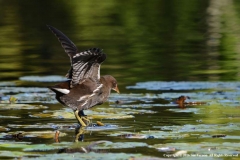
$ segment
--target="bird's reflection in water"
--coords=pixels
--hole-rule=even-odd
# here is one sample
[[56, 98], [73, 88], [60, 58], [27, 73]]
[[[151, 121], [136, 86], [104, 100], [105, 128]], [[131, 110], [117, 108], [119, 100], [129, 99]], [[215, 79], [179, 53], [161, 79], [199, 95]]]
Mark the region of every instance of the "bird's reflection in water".
[[87, 127], [80, 126], [82, 127], [77, 127], [75, 130], [75, 134], [76, 134], [75, 138], [75, 142], [82, 141], [84, 140], [84, 136], [85, 128]]
[[[76, 127], [75, 130], [75, 142], [82, 141], [84, 140], [84, 136], [85, 130], [86, 127], [80, 126], [82, 127]], [[60, 132], [58, 129], [55, 133], [55, 141], [56, 143], [60, 143], [59, 134], [60, 136]]]
[[75, 142], [82, 141], [84, 140], [84, 134], [86, 130], [87, 127], [98, 127], [105, 126], [105, 124], [101, 123], [103, 122], [97, 121], [96, 124], [94, 124], [91, 122], [89, 123], [91, 124], [86, 127], [84, 126], [76, 127], [75, 131], [76, 137], [75, 138]]
[[184, 101], [191, 98], [187, 96], [181, 96], [177, 98], [175, 103], [178, 104], [179, 108], [185, 109], [187, 103]]
[[[75, 152], [84, 153], [95, 152], [102, 153], [106, 152], [105, 150], [93, 149], [93, 147], [99, 144], [105, 143], [110, 141], [95, 141], [97, 142], [93, 142], [86, 146], [82, 146], [77, 148], [65, 148], [58, 150], [57, 154], [58, 153], [77, 153]], [[87, 127], [77, 127], [75, 131], [76, 136], [75, 137], [75, 142], [79, 142], [84, 140], [84, 134], [86, 130], [84, 129]], [[60, 142], [58, 137], [59, 136], [55, 137], [56, 141], [56, 142]], [[55, 133], [59, 135], [59, 132], [57, 132]]]
[[191, 99], [189, 96], [185, 96], [181, 95], [183, 96], [178, 97], [175, 102], [177, 105], [178, 103], [179, 108], [185, 109], [187, 107], [185, 106], [198, 105], [204, 105], [208, 103], [206, 102], [199, 101], [197, 102], [192, 101], [190, 102], [186, 102], [186, 100]]
[[95, 152], [100, 153], [105, 153], [108, 151], [101, 149], [94, 149], [93, 147], [99, 144], [105, 143], [110, 141], [95, 141], [97, 142], [92, 142], [92, 143], [84, 147], [83, 146], [76, 148], [65, 148], [58, 150], [57, 154], [58, 153], [78, 153], [76, 152], [83, 153]]
[[[65, 148], [58, 150], [57, 154], [58, 153], [77, 153], [75, 152], [83, 153], [96, 152], [100, 153], [104, 153], [107, 151], [105, 150], [93, 149], [93, 147], [99, 144], [106, 143], [106, 142], [110, 142], [111, 141], [106, 141], [102, 140], [104, 141], [99, 141], [93, 142], [86, 146], [81, 146], [77, 148]], [[80, 126], [82, 127], [77, 127], [75, 130], [75, 142], [80, 142], [84, 141], [84, 134], [86, 131], [86, 127]], [[60, 143], [59, 137], [60, 133], [59, 131], [56, 131], [55, 136], [55, 141], [56, 143]]]

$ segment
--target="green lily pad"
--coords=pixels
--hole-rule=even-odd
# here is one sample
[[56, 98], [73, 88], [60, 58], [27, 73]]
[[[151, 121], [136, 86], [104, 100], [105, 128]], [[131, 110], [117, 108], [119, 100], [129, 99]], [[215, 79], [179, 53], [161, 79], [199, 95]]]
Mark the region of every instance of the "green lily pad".
[[196, 144], [194, 143], [174, 143], [160, 144], [156, 144], [148, 147], [152, 147], [158, 149], [163, 147], [167, 147], [176, 148], [176, 150], [184, 150], [188, 152], [190, 153], [188, 154], [195, 154], [196, 157], [196, 154], [203, 155], [207, 155], [207, 157], [211, 157], [211, 154], [216, 154], [216, 156], [219, 155], [219, 157], [223, 157], [222, 158], [232, 155], [232, 157], [237, 157], [237, 154], [239, 154], [239, 152], [236, 152], [236, 148], [239, 143], [226, 143], [228, 144], [214, 143], [203, 142], [201, 143]]
[[11, 129], [1, 126], [0, 125], [0, 130], [1, 132], [8, 131]]
[[15, 86], [15, 83], [13, 82], [0, 82], [0, 86]]
[[12, 110], [12, 109], [16, 110], [20, 110], [25, 109], [23, 110], [27, 109], [25, 110], [36, 109], [45, 109], [49, 107], [41, 105], [36, 105], [22, 104], [0, 104], [0, 110]]
[[41, 82], [60, 82], [65, 81], [68, 79], [65, 77], [56, 75], [52, 75], [50, 76], [24, 76], [19, 78], [20, 80], [25, 81]]
[[149, 146], [145, 143], [139, 142], [118, 142], [112, 143], [114, 142], [110, 142], [106, 141], [108, 142], [104, 143], [98, 145], [92, 148], [95, 149], [111, 149], [126, 148], [131, 148], [140, 147]]
[[[28, 132], [24, 131], [26, 132], [22, 131], [18, 131], [18, 133], [21, 133], [21, 136], [24, 137], [33, 137], [44, 138], [48, 139], [49, 138], [53, 138], [55, 137], [55, 133], [56, 131], [45, 130], [43, 131], [30, 131]], [[13, 135], [18, 134], [13, 132], [9, 132], [6, 134], [5, 132], [5, 136], [8, 135]], [[59, 136], [62, 137], [67, 135], [66, 133], [62, 132], [61, 133]]]
[[[161, 160], [160, 158], [148, 156], [145, 156], [141, 154], [136, 154], [118, 153], [99, 153], [91, 152], [86, 154], [80, 153], [70, 153], [72, 154], [63, 153], [59, 155], [60, 154], [50, 154], [39, 157], [36, 158], [40, 160], [53, 159], [59, 159], [60, 156], [62, 160], [63, 159], [79, 159], [83, 160], [96, 159], [113, 160], [111, 159], [127, 159], [132, 160], [130, 159], [139, 160], [149, 159], [154, 160]], [[27, 160], [30, 159], [36, 159], [34, 158], [26, 158]]]
[[236, 89], [239, 85], [240, 87], [240, 82], [177, 82], [173, 81], [171, 82], [157, 81], [153, 81], [151, 82], [140, 82], [135, 84], [137, 85], [133, 86], [129, 86], [126, 88], [131, 89], [137, 89], [156, 90], [195, 90], [212, 89], [216, 89], [214, 88], [223, 89]]
[[[98, 108], [93, 110], [88, 110], [84, 111], [84, 113], [89, 116], [87, 117], [90, 119], [119, 119], [132, 118], [135, 116], [131, 115], [127, 115], [134, 112], [135, 111], [130, 110], [126, 110], [126, 112], [121, 112], [122, 109], [118, 109], [117, 111], [113, 109], [107, 110]], [[54, 112], [51, 111], [43, 113], [39, 113], [31, 116], [41, 117], [48, 116], [46, 117], [51, 117], [51, 113], [49, 112], [52, 112], [52, 117], [56, 118], [71, 119], [76, 119], [74, 114], [72, 110], [68, 108], [64, 108], [63, 110], [54, 111]], [[117, 112], [118, 111], [120, 112]]]
[[48, 88], [34, 87], [3, 87], [5, 88], [1, 88], [1, 93], [38, 93], [43, 92], [41, 93], [45, 92], [43, 93], [49, 92], [49, 89]]
[[0, 118], [14, 118], [12, 119], [16, 118], [20, 118], [22, 117], [12, 116], [6, 116], [0, 115]]
[[30, 156], [28, 157], [32, 156], [36, 157], [37, 156], [41, 156], [40, 152], [39, 154], [35, 153], [30, 153], [29, 151], [29, 153], [18, 151], [6, 151], [2, 150], [1, 152], [0, 150], [0, 157], [4, 157], [13, 158], [19, 157]]

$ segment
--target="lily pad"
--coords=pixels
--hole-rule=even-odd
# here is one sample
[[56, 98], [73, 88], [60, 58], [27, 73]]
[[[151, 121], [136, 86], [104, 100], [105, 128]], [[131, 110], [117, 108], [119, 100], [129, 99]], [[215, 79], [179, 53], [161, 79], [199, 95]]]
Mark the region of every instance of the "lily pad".
[[212, 89], [216, 89], [217, 87], [218, 91], [220, 89], [235, 89], [239, 87], [240, 86], [240, 82], [179, 82], [171, 81], [173, 82], [157, 81], [153, 81], [151, 82], [140, 82], [135, 84], [137, 85], [133, 86], [128, 86], [127, 89], [137, 89], [156, 90], [195, 90]]
[[12, 110], [12, 109], [16, 110], [27, 109], [25, 110], [36, 109], [45, 109], [49, 107], [41, 105], [36, 105], [22, 104], [0, 104], [0, 110]]
[[45, 93], [34, 93], [28, 92], [26, 93], [19, 93], [15, 95], [15, 96], [21, 104], [22, 103], [40, 103], [38, 102], [42, 103], [40, 102], [45, 103], [58, 103], [54, 96], [50, 95], [52, 94], [47, 93], [43, 92]]
[[146, 139], [149, 137], [147, 135], [143, 134], [136, 133], [134, 134], [130, 132], [125, 132], [127, 133], [122, 134], [124, 133], [118, 134], [120, 133], [113, 135], [115, 134], [111, 134], [111, 136], [119, 136], [117, 137], [122, 138], [137, 139]]
[[19, 78], [20, 80], [25, 81], [41, 82], [60, 82], [65, 81], [68, 79], [65, 77], [56, 75], [52, 75], [50, 76], [24, 76]]
[[[141, 160], [146, 159], [157, 160], [161, 160], [160, 158], [148, 156], [145, 156], [141, 154], [136, 154], [118, 153], [99, 153], [91, 152], [86, 154], [78, 153], [70, 153], [72, 154], [63, 153], [59, 155], [60, 154], [52, 154], [46, 155], [39, 157], [36, 158], [40, 160], [53, 159], [59, 159], [60, 156], [61, 158], [62, 159], [79, 159], [83, 160], [96, 159], [113, 160], [111, 159], [130, 159]], [[34, 158], [24, 158], [27, 159], [36, 159]]]
[[[135, 94], [129, 93], [131, 94], [111, 94], [110, 97], [109, 102], [116, 104], [119, 104], [121, 106], [123, 104], [127, 104], [131, 103], [136, 102], [136, 101], [140, 103], [142, 102], [146, 103], [144, 102], [152, 102], [152, 99], [157, 98], [159, 98], [156, 95], [147, 93], [145, 94]], [[118, 101], [119, 101], [119, 103], [115, 103]]]
[[[102, 115], [106, 115], [108, 117], [111, 115], [117, 115], [115, 116], [122, 115], [128, 115], [137, 114], [152, 113], [152, 114], [155, 113], [154, 111], [150, 110], [139, 109], [127, 108], [112, 108], [108, 107], [110, 108], [96, 108], [92, 111], [96, 112], [92, 114], [94, 115], [98, 115], [96, 116]], [[113, 116], [112, 118], [114, 118]]]
[[[87, 115], [88, 115], [88, 118], [91, 119], [119, 119], [132, 118], [135, 116], [131, 115], [126, 115], [134, 112], [122, 112], [116, 113], [116, 111], [112, 110], [99, 109], [95, 109], [93, 110], [87, 110], [83, 112]], [[68, 108], [64, 108], [63, 110], [54, 111], [52, 115], [52, 117], [56, 118], [71, 119], [76, 119], [74, 114], [72, 110]], [[45, 114], [50, 112], [52, 111], [50, 111], [42, 114], [40, 113], [36, 115], [39, 116], [45, 116], [50, 114]]]
[[63, 123], [53, 124], [55, 123], [51, 123], [45, 124], [38, 123], [34, 124], [30, 124], [32, 125], [26, 124], [9, 124], [6, 126], [13, 128], [20, 128], [18, 129], [25, 128], [33, 129], [36, 128], [40, 128], [51, 129], [49, 128], [56, 130], [63, 130], [65, 129], [70, 130], [74, 129], [78, 127], [77, 125], [67, 125]]
[[99, 126], [95, 124], [90, 124], [90, 126], [88, 126], [84, 129], [87, 131], [93, 131], [108, 130], [115, 130], [120, 128], [116, 125], [108, 124], [104, 124], [103, 126]]
[[0, 127], [0, 132], [7, 131], [9, 131], [11, 129], [1, 126]]
[[[239, 143], [227, 143], [227, 145], [222, 144], [218, 143], [213, 143], [204, 142], [196, 144], [192, 143], [174, 143], [160, 144], [156, 144], [148, 147], [152, 147], [158, 149], [164, 147], [176, 148], [176, 150], [184, 150], [188, 152], [190, 152], [189, 155], [191, 158], [191, 155], [195, 157], [197, 157], [197, 155], [202, 156], [210, 157], [214, 157], [213, 155], [214, 153], [216, 157], [218, 156], [224, 158], [225, 156], [225, 158], [231, 155], [231, 157], [238, 157], [238, 155], [240, 152], [236, 152], [235, 149], [238, 144], [239, 146]], [[227, 149], [228, 151], [225, 150]]]
[[15, 83], [13, 82], [0, 82], [0, 86], [15, 86]]
[[[27, 132], [19, 131], [18, 133], [21, 133], [22, 137], [33, 137], [44, 138], [48, 139], [49, 138], [54, 138], [55, 134], [55, 131], [45, 130], [43, 131], [31, 131]], [[66, 136], [66, 133], [62, 132], [61, 131], [60, 137]], [[16, 133], [12, 132], [8, 132], [7, 135], [15, 135]]]
[[43, 93], [49, 92], [49, 89], [48, 88], [34, 87], [3, 87], [2, 89], [1, 87], [1, 92], [5, 94], [6, 93], [12, 93], [10, 94], [17, 93], [21, 93], [19, 92], [24, 93], [30, 93], [28, 92], [32, 93], [36, 93], [45, 92]]
[[28, 157], [32, 156], [36, 157], [37, 156], [41, 156], [41, 154], [33, 153], [29, 153], [18, 151], [6, 151], [2, 150], [4, 151], [0, 151], [0, 156], [3, 157], [7, 157], [11, 158], [9, 157], [14, 158], [19, 157], [30, 156]]
[[124, 148], [128, 148], [143, 147], [148, 145], [146, 143], [138, 142], [114, 142], [116, 143], [110, 142], [105, 142], [107, 143], [103, 143], [97, 146], [93, 147], [95, 149], [113, 149]]
[[22, 117], [12, 116], [6, 116], [0, 115], [0, 118], [14, 118], [12, 119], [16, 118], [20, 118]]

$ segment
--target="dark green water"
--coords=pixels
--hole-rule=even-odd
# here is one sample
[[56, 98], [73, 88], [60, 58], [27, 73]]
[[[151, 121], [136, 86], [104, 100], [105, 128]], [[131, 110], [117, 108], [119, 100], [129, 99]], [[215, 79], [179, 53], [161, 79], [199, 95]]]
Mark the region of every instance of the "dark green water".
[[[79, 158], [86, 159], [103, 159], [157, 158], [171, 158], [175, 156], [184, 159], [193, 159], [197, 156], [217, 157], [221, 159], [236, 158], [240, 155], [239, 147], [240, 143], [239, 131], [240, 125], [239, 103], [240, 81], [240, 29], [240, 2], [236, 0], [171, 0], [129, 1], [111, 0], [107, 1], [51, 0], [32, 1], [26, 0], [18, 0], [5, 1], [1, 0], [0, 5], [0, 95], [1, 99], [0, 110], [0, 159], [5, 158], [11, 159], [16, 157], [33, 158], [33, 157], [59, 159]], [[63, 107], [54, 99], [54, 94], [45, 87], [55, 83], [47, 77], [51, 75], [64, 76], [69, 68], [69, 58], [64, 52], [56, 38], [47, 28], [46, 24], [56, 27], [68, 36], [78, 47], [80, 51], [95, 47], [102, 48], [107, 55], [107, 60], [101, 65], [101, 74], [112, 74], [118, 81], [121, 94], [112, 94], [108, 102], [85, 113], [93, 117], [93, 122], [100, 120], [111, 127], [98, 130], [92, 129], [84, 131], [84, 142], [75, 142], [75, 130], [68, 127], [75, 127], [76, 121], [71, 110]], [[181, 95], [189, 96], [191, 102], [206, 102], [203, 104], [188, 105], [181, 108], [172, 102]], [[87, 146], [91, 143], [103, 140], [108, 141], [95, 145], [89, 154], [80, 149]], [[57, 128], [60, 132], [60, 143], [55, 143], [54, 134]], [[9, 104], [8, 100], [12, 96], [19, 100], [14, 104]], [[23, 138], [17, 139], [14, 135], [22, 132]], [[37, 80], [32, 76], [43, 76], [43, 80]], [[65, 153], [57, 154], [62, 148]], [[118, 99], [122, 104], [114, 104]], [[221, 137], [212, 138], [217, 135]]]

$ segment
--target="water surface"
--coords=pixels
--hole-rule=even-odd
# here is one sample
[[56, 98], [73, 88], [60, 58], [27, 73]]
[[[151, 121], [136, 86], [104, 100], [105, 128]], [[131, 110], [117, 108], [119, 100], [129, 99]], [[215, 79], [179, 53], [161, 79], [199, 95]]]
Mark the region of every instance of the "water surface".
[[[124, 1], [112, 0], [104, 2], [92, 1], [63, 0], [41, 1], [13, 0], [11, 1], [0, 1], [0, 57], [0, 95], [1, 99], [0, 110], [0, 158], [9, 158], [22, 157], [29, 159], [36, 157], [44, 159], [48, 158], [59, 159], [80, 158], [85, 159], [110, 158], [123, 159], [170, 158], [174, 156], [184, 159], [194, 159], [196, 155], [202, 155], [210, 159], [217, 156], [221, 159], [235, 158], [239, 157], [239, 130], [240, 126], [239, 113], [239, 90], [240, 86], [239, 39], [240, 32], [238, 28], [240, 15], [239, 11], [240, 5], [238, 1], [230, 0], [208, 0], [196, 1], [182, 0], [180, 4], [178, 0]], [[106, 127], [90, 127], [83, 132], [83, 136], [75, 143], [76, 137], [75, 129], [78, 125], [71, 109], [63, 107], [55, 100], [54, 95], [47, 87], [61, 81], [69, 68], [69, 59], [54, 36], [47, 28], [46, 24], [52, 25], [63, 32], [82, 50], [94, 47], [102, 48], [107, 55], [107, 60], [101, 65], [101, 74], [112, 74], [118, 81], [121, 94], [113, 93], [107, 102], [86, 112], [91, 118], [94, 125], [98, 120], [107, 125]], [[175, 103], [176, 99], [182, 95], [190, 97], [187, 105], [179, 105]], [[59, 142], [54, 137], [56, 130], [60, 132]]]

